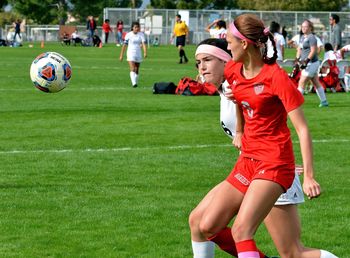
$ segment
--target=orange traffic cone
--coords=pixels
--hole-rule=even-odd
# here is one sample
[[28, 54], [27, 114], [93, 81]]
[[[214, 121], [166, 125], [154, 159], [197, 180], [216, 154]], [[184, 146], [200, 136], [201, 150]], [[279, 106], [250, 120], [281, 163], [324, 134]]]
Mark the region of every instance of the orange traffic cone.
[[42, 40], [41, 43], [41, 48], [44, 48], [44, 40]]
[[102, 48], [102, 42], [100, 42], [99, 47], [100, 48]]

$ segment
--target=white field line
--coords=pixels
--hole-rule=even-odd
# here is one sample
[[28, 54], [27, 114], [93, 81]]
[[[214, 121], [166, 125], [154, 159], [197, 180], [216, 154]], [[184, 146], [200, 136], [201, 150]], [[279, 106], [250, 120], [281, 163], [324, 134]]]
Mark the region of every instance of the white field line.
[[[53, 149], [43, 150], [45, 149], [39, 150], [16, 150], [0, 151], [0, 155], [13, 154], [19, 154], [42, 153], [67, 153], [82, 152], [89, 153], [114, 152], [137, 151], [163, 150], [184, 149], [198, 149], [202, 148], [221, 147], [226, 147], [233, 146], [230, 144], [209, 144], [207, 145], [184, 145], [170, 146], [148, 147], [131, 147], [109, 148], [100, 148], [94, 149], [90, 148], [84, 149]], [[313, 140], [313, 143], [345, 143], [350, 142], [350, 139], [321, 139], [317, 140]], [[294, 143], [299, 143], [298, 141], [294, 141]]]
[[[128, 87], [122, 86], [122, 87], [117, 85], [113, 87], [114, 86], [108, 87], [84, 88], [78, 87], [80, 88], [74, 88], [74, 86], [70, 87], [70, 84], [66, 89], [65, 91], [97, 91], [101, 92], [102, 91], [114, 91], [125, 90], [129, 90], [133, 87], [129, 86]], [[34, 86], [30, 87], [22, 88], [12, 89], [14, 88], [10, 89], [0, 88], [0, 91], [11, 92], [19, 92], [24, 91], [22, 92], [31, 91], [37, 91]], [[148, 91], [153, 87], [149, 86], [141, 86], [143, 87], [139, 87], [138, 90], [146, 90]]]
[[89, 148], [85, 149], [65, 149], [57, 150], [53, 149], [49, 150], [18, 150], [4, 151], [0, 151], [0, 154], [17, 154], [38, 153], [61, 153], [84, 152], [88, 152], [92, 153], [103, 152], [112, 152], [135, 151], [141, 151], [160, 150], [164, 150], [169, 149], [167, 150], [178, 149], [188, 149], [218, 147], [226, 147], [231, 146], [228, 144], [220, 144], [216, 145], [186, 145], [170, 146], [148, 147], [131, 147], [109, 148], [103, 148], [93, 149]]

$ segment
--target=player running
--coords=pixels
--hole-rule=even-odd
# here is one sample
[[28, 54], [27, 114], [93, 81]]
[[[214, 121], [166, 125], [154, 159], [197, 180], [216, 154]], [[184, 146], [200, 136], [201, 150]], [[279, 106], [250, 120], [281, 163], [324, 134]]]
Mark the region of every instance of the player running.
[[[266, 218], [265, 223], [282, 257], [336, 257], [325, 251], [303, 247], [300, 241], [300, 224], [296, 204], [303, 202], [303, 196], [298, 177], [294, 177], [293, 187], [281, 196]], [[227, 46], [220, 41], [209, 40], [201, 43], [197, 49], [196, 56], [199, 71], [203, 76], [207, 82], [213, 83], [220, 87], [221, 97], [221, 110], [220, 115], [221, 119], [221, 123], [226, 133], [232, 137], [235, 135], [235, 125], [234, 104], [223, 95], [224, 91], [227, 90], [227, 83], [221, 84], [223, 81], [223, 72], [226, 62], [231, 58], [224, 50]], [[222, 182], [209, 192], [197, 207], [191, 212], [190, 221], [194, 257], [213, 257], [214, 253], [214, 244], [206, 239], [207, 235], [203, 234], [203, 226], [209, 222], [204, 219], [212, 220], [214, 218], [207, 217], [211, 212], [209, 210], [211, 206], [216, 206], [214, 202], [218, 194], [227, 182]], [[216, 242], [222, 249], [237, 257], [237, 252], [229, 227], [215, 235], [211, 240]], [[228, 222], [232, 217], [228, 216], [223, 218]], [[260, 257], [264, 257], [261, 252]]]

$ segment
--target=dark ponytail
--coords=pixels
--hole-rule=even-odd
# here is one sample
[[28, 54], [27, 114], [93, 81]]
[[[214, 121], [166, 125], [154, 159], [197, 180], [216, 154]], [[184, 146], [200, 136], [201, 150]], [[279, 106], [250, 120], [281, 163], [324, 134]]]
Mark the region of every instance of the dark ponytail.
[[[266, 28], [261, 39], [259, 39], [259, 42], [264, 44], [263, 62], [267, 64], [273, 64], [276, 62], [278, 55], [277, 49], [276, 46], [276, 42], [275, 42], [273, 34], [270, 32], [266, 32], [267, 35], [265, 35]], [[268, 57], [268, 40], [270, 40], [273, 48], [273, 55], [272, 57]]]

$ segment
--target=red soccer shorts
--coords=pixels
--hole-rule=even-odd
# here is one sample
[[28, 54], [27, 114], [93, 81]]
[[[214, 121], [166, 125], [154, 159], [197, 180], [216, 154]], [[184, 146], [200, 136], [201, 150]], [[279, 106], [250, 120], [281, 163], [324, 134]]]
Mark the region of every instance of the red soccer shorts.
[[279, 184], [283, 187], [285, 191], [292, 185], [295, 175], [295, 163], [286, 164], [268, 163], [270, 162], [256, 160], [249, 158], [240, 156], [237, 161], [235, 166], [229, 175], [226, 179], [227, 181], [244, 194], [245, 194], [252, 180], [257, 179], [262, 179], [271, 181], [275, 182]]

